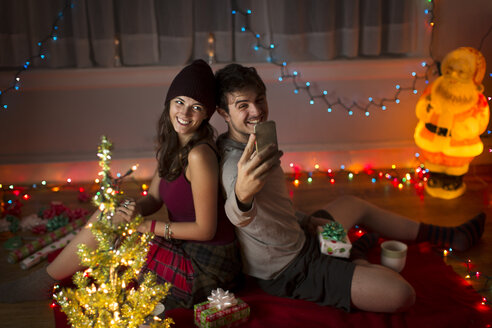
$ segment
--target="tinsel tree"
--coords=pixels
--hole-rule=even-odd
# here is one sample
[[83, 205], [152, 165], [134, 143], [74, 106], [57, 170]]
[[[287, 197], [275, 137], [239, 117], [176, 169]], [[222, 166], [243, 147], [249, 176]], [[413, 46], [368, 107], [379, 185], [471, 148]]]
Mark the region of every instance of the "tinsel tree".
[[112, 144], [104, 135], [98, 150], [99, 164], [101, 168], [100, 177], [100, 189], [93, 199], [100, 211], [99, 218], [90, 228], [98, 243], [98, 247], [94, 250], [90, 249], [84, 244], [79, 245], [78, 254], [81, 260], [81, 265], [88, 268], [73, 275], [73, 279], [76, 289], [65, 288], [55, 292], [54, 298], [68, 318], [73, 327], [91, 327], [110, 328], [123, 327], [128, 328], [141, 326], [148, 318], [152, 318], [148, 324], [153, 328], [162, 327], [168, 327], [174, 322], [169, 318], [162, 320], [156, 316], [152, 317], [152, 312], [161, 299], [165, 298], [168, 292], [170, 284], [163, 285], [156, 283], [155, 274], [150, 272], [145, 275], [138, 286], [135, 283], [144, 264], [150, 241], [153, 237], [150, 233], [139, 234], [136, 229], [144, 219], [140, 216], [128, 223], [113, 224], [112, 220], [116, 209], [122, 201], [122, 193], [119, 186], [121, 179], [134, 171], [135, 167], [129, 170], [123, 177], [116, 179], [111, 176], [110, 165]]

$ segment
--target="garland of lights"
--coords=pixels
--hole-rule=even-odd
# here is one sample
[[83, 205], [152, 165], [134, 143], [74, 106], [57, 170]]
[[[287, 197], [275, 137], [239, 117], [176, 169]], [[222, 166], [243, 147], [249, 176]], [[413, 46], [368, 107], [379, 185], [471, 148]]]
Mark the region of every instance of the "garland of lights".
[[[310, 82], [302, 83], [299, 80], [301, 74], [297, 71], [290, 71], [287, 67], [287, 62], [276, 60], [273, 55], [276, 45], [272, 43], [268, 44], [264, 43], [260, 34], [254, 31], [250, 26], [250, 22], [249, 18], [252, 13], [250, 9], [244, 10], [237, 8], [233, 8], [232, 15], [241, 14], [245, 19], [245, 24], [241, 28], [241, 32], [249, 32], [255, 37], [256, 41], [254, 48], [255, 52], [261, 49], [267, 50], [268, 54], [267, 61], [279, 67], [280, 71], [279, 81], [283, 81], [286, 79], [291, 79], [294, 86], [294, 93], [297, 94], [302, 90], [306, 92], [309, 98], [309, 104], [314, 105], [316, 100], [321, 100], [327, 107], [327, 112], [332, 112], [334, 107], [341, 107], [347, 111], [350, 116], [354, 114], [354, 108], [362, 111], [367, 118], [370, 114], [369, 109], [373, 107], [379, 108], [383, 111], [387, 109], [387, 103], [393, 103], [400, 104], [399, 94], [403, 91], [410, 90], [413, 94], [417, 94], [416, 85], [419, 79], [424, 79], [426, 84], [429, 84], [429, 73], [434, 66], [437, 66], [434, 59], [432, 65], [422, 61], [421, 66], [427, 69], [423, 75], [419, 75], [415, 72], [411, 73], [413, 80], [411, 86], [403, 87], [398, 84], [395, 87], [396, 91], [393, 97], [386, 98], [382, 98], [377, 101], [372, 97], [368, 97], [368, 102], [364, 104], [354, 101], [349, 105], [345, 104], [339, 96], [335, 101], [330, 101], [327, 96], [329, 92], [324, 89], [321, 94], [314, 94], [311, 90], [312, 85]], [[428, 9], [425, 9], [425, 14], [430, 16], [429, 25], [432, 29], [435, 25], [434, 20], [434, 0], [427, 0], [430, 4]], [[438, 73], [437, 69], [431, 73], [434, 75]], [[432, 37], [435, 31], [432, 30]]]
[[20, 91], [21, 81], [21, 75], [30, 68], [33, 62], [39, 59], [44, 60], [48, 58], [48, 43], [54, 41], [58, 41], [58, 34], [61, 22], [64, 18], [67, 12], [75, 7], [76, 0], [66, 0], [63, 9], [59, 11], [53, 24], [52, 24], [50, 33], [43, 39], [37, 43], [38, 50], [36, 54], [31, 56], [25, 60], [23, 65], [19, 68], [14, 77], [10, 85], [0, 91], [0, 104], [1, 108], [6, 109], [8, 108], [8, 105], [2, 101], [2, 97], [6, 94], [10, 92]]
[[[368, 101], [365, 105], [354, 101], [348, 105], [343, 102], [339, 96], [335, 101], [330, 101], [327, 96], [330, 93], [324, 89], [321, 94], [314, 94], [311, 90], [312, 85], [310, 82], [302, 83], [299, 80], [301, 74], [297, 71], [290, 71], [287, 67], [287, 62], [275, 59], [273, 52], [276, 48], [274, 43], [267, 44], [262, 41], [261, 35], [253, 30], [250, 25], [250, 16], [252, 13], [251, 9], [243, 10], [237, 7], [233, 1], [233, 7], [232, 14], [234, 19], [237, 14], [242, 15], [245, 19], [245, 24], [240, 28], [241, 32], [248, 32], [252, 34], [256, 40], [254, 47], [255, 52], [261, 49], [268, 51], [267, 61], [279, 67], [280, 71], [279, 82], [283, 81], [290, 78], [294, 87], [294, 93], [297, 94], [303, 89], [308, 95], [310, 105], [314, 105], [316, 100], [321, 100], [327, 107], [327, 112], [332, 112], [335, 106], [341, 107], [347, 111], [350, 116], [354, 114], [354, 108], [362, 111], [367, 118], [370, 114], [369, 109], [373, 107], [379, 108], [383, 111], [387, 109], [387, 103], [392, 103], [399, 104], [400, 100], [399, 96], [402, 91], [411, 91], [414, 95], [418, 93], [416, 86], [417, 82], [422, 79], [428, 84], [430, 75], [437, 75], [439, 72], [439, 63], [433, 58], [432, 51], [432, 45], [434, 37], [435, 16], [434, 15], [434, 0], [428, 0], [429, 8], [425, 9], [424, 13], [429, 16], [428, 25], [432, 28], [429, 52], [433, 62], [429, 64], [425, 61], [421, 63], [422, 67], [427, 69], [422, 75], [418, 75], [416, 72], [412, 72], [413, 81], [410, 86], [402, 86], [398, 83], [395, 87], [396, 91], [393, 97], [382, 98], [377, 101], [372, 97], [368, 97]], [[490, 28], [480, 42], [480, 49], [484, 41], [490, 32]], [[488, 97], [489, 102], [492, 97]], [[492, 148], [488, 150], [492, 153]], [[490, 134], [490, 130], [486, 133]], [[489, 76], [492, 77], [492, 72]]]
[[[354, 108], [364, 112], [365, 117], [370, 115], [369, 109], [372, 107], [381, 108], [383, 111], [387, 109], [386, 103], [391, 103], [400, 104], [399, 94], [403, 91], [410, 91], [414, 94], [418, 93], [416, 86], [418, 80], [424, 79], [426, 84], [429, 83], [429, 73], [433, 67], [437, 68], [432, 72], [432, 76], [438, 74], [438, 65], [434, 59], [432, 53], [432, 44], [434, 37], [435, 16], [434, 15], [434, 0], [428, 0], [429, 8], [424, 9], [425, 14], [429, 16], [428, 23], [432, 30], [429, 51], [430, 55], [433, 60], [431, 64], [422, 61], [422, 67], [426, 68], [424, 75], [419, 75], [415, 72], [411, 73], [413, 80], [411, 86], [401, 86], [397, 83], [395, 94], [391, 97], [380, 98], [378, 102], [372, 97], [368, 97], [368, 101], [365, 105], [354, 101], [349, 105], [345, 104], [339, 96], [333, 103], [327, 97], [328, 91], [324, 90], [321, 94], [314, 94], [311, 90], [311, 82], [302, 83], [298, 80], [301, 76], [298, 71], [290, 72], [285, 61], [279, 61], [274, 59], [273, 54], [275, 47], [274, 43], [268, 44], [264, 43], [260, 34], [255, 32], [250, 26], [249, 18], [252, 13], [251, 9], [243, 10], [237, 7], [236, 2], [232, 2], [233, 6], [232, 15], [240, 14], [245, 17], [246, 23], [241, 27], [241, 31], [250, 33], [256, 38], [255, 50], [263, 49], [269, 51], [268, 61], [280, 68], [280, 74], [279, 81], [286, 79], [291, 79], [294, 86], [294, 93], [298, 94], [302, 89], [309, 95], [309, 102], [312, 106], [316, 100], [321, 100], [327, 107], [327, 112], [332, 112], [334, 107], [341, 107], [345, 109], [350, 116], [354, 114]], [[37, 54], [28, 58], [23, 65], [17, 72], [11, 84], [0, 92], [0, 105], [5, 109], [9, 108], [7, 104], [2, 102], [2, 95], [14, 91], [20, 90], [21, 74], [28, 69], [33, 61], [39, 58], [43, 60], [47, 58], [47, 44], [51, 41], [57, 41], [57, 34], [60, 23], [63, 19], [67, 11], [75, 7], [74, 0], [66, 0], [64, 8], [59, 12], [52, 26], [50, 34], [37, 44], [39, 48]], [[485, 34], [480, 43], [480, 49], [484, 41], [492, 29], [492, 25], [488, 32]], [[488, 75], [492, 78], [492, 72]], [[487, 98], [491, 101], [491, 96]], [[492, 152], [491, 148], [488, 152]]]
[[[452, 248], [442, 250], [442, 254], [443, 258], [449, 258], [451, 257], [460, 262], [464, 264], [466, 268], [466, 274], [464, 278], [469, 281], [473, 279], [480, 280], [478, 279], [483, 279], [484, 281], [481, 289], [476, 288], [478, 293], [482, 294], [486, 292], [492, 292], [492, 286], [488, 286], [492, 278], [492, 276], [487, 275], [482, 272], [472, 270], [472, 261], [469, 259], [465, 260], [455, 255]], [[492, 306], [492, 302], [482, 295], [481, 305], [487, 305]]]

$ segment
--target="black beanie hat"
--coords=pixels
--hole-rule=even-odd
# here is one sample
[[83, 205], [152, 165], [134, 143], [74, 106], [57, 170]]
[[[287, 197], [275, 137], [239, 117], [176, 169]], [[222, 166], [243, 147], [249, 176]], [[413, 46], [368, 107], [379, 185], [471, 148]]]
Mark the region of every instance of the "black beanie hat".
[[200, 59], [194, 61], [189, 65], [183, 68], [176, 76], [170, 86], [165, 101], [166, 103], [178, 96], [186, 96], [194, 99], [204, 105], [208, 116], [207, 118], [210, 119], [216, 109], [215, 100], [215, 81], [213, 72], [210, 66], [204, 61]]

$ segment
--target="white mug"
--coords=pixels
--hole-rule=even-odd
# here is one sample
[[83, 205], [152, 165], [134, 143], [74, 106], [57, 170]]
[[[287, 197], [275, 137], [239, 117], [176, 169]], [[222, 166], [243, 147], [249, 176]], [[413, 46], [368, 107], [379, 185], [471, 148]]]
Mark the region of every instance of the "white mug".
[[381, 264], [396, 271], [396, 272], [400, 272], [404, 267], [406, 262], [407, 248], [408, 248], [406, 244], [399, 241], [393, 240], [389, 240], [381, 243]]

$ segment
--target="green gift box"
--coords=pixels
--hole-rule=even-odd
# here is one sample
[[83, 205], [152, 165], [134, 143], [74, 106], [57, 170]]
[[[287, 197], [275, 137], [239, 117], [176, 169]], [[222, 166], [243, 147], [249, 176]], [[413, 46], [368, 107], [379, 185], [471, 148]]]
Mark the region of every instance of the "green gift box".
[[239, 298], [237, 298], [237, 304], [222, 310], [210, 306], [210, 302], [207, 301], [194, 305], [194, 320], [196, 325], [203, 328], [226, 327], [235, 327], [249, 320], [250, 310], [250, 306]]
[[345, 258], [349, 258], [352, 245], [345, 231], [341, 225], [337, 222], [330, 222], [322, 227], [318, 227], [318, 236], [320, 245], [320, 249], [321, 253], [332, 256]]

